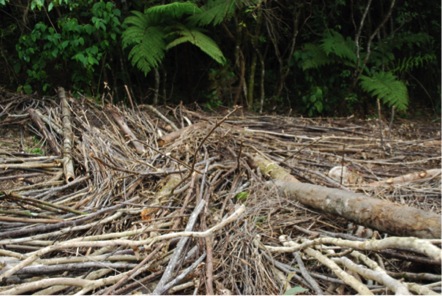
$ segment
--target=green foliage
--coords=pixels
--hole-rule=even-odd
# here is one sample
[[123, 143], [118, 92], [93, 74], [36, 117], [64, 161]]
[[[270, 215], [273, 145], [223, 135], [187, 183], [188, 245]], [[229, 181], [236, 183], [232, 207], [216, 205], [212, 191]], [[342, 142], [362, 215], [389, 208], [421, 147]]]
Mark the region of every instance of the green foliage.
[[428, 54], [424, 54], [416, 56], [408, 57], [401, 59], [394, 63], [395, 67], [391, 70], [394, 72], [408, 72], [412, 70], [417, 68], [421, 68], [429, 64], [437, 64], [437, 58], [435, 54], [434, 53], [430, 53]]
[[294, 56], [295, 62], [296, 60], [304, 71], [311, 69], [316, 69], [321, 67], [332, 63], [332, 59], [328, 57], [320, 45], [314, 44], [312, 43], [308, 43], [304, 45], [302, 50], [295, 51]]
[[360, 80], [360, 84], [363, 90], [371, 94], [383, 102], [387, 104], [391, 107], [396, 107], [400, 111], [406, 111], [408, 104], [408, 93], [406, 85], [401, 81], [396, 78], [393, 73], [389, 72], [379, 72], [373, 74], [370, 76], [361, 75]]
[[325, 98], [324, 93], [324, 89], [320, 87], [316, 86], [317, 87], [313, 87], [307, 95], [302, 97], [302, 100], [304, 104], [306, 112], [307, 112], [308, 116], [313, 116], [319, 114], [321, 114], [324, 110], [324, 104]]
[[131, 46], [133, 46], [129, 53], [129, 58], [132, 64], [139, 69], [146, 75], [150, 72], [151, 69], [157, 67], [163, 59], [166, 51], [166, 33], [163, 27], [158, 25], [158, 26], [153, 25], [157, 20], [148, 14], [144, 14], [140, 12], [134, 11], [132, 15], [125, 19], [124, 23], [127, 27], [122, 36], [122, 42], [124, 48]]
[[356, 47], [354, 41], [349, 38], [345, 38], [339, 33], [333, 30], [328, 30], [324, 35], [320, 43], [320, 47], [327, 56], [335, 55], [337, 57], [345, 61], [348, 61], [354, 64], [357, 60], [356, 53]]
[[356, 51], [354, 41], [348, 38], [344, 38], [340, 33], [329, 29], [323, 36], [319, 43], [308, 43], [304, 45], [302, 50], [299, 50], [294, 53], [294, 58], [300, 65], [303, 70], [315, 69], [335, 63], [342, 63], [344, 62], [355, 65], [357, 58], [355, 53]]
[[[103, 61], [103, 57], [117, 45], [118, 36], [121, 32], [121, 24], [119, 20], [121, 13], [112, 2], [100, 2], [94, 4], [91, 8], [91, 12], [84, 22], [69, 15], [59, 18], [54, 26], [41, 22], [36, 23], [30, 33], [21, 36], [16, 48], [21, 64], [19, 68], [25, 69], [28, 77], [25, 83], [21, 89], [31, 92], [33, 88], [46, 92], [52, 87], [51, 76], [63, 76], [67, 71], [71, 71], [71, 81], [74, 88], [83, 88], [91, 85], [95, 74]], [[63, 1], [53, 1], [59, 5], [63, 4]]]
[[300, 286], [296, 286], [287, 290], [283, 295], [293, 295], [304, 294], [310, 290], [304, 288]]
[[[317, 44], [310, 43], [305, 45], [302, 51], [297, 51], [294, 56], [295, 60], [306, 73], [308, 80], [316, 85], [311, 87], [307, 95], [303, 96], [303, 102], [309, 116], [320, 114], [325, 110], [324, 95], [326, 89], [333, 89], [332, 85], [335, 83], [336, 73], [338, 73], [340, 81], [339, 89], [345, 89], [352, 79], [351, 72], [356, 70], [358, 66], [362, 64], [362, 58], [365, 57], [365, 53], [361, 53], [361, 60], [357, 61], [356, 48], [354, 41], [348, 38], [344, 38], [341, 34], [332, 30], [328, 30]], [[390, 51], [378, 56], [374, 55], [370, 64], [363, 68], [364, 74], [359, 76], [359, 84], [362, 90], [379, 99], [384, 103], [401, 111], [406, 111], [408, 104], [408, 92], [405, 83], [397, 79], [393, 71], [403, 72], [409, 70], [414, 67], [419, 67], [430, 61], [434, 61], [434, 56], [430, 55], [416, 56], [397, 61], [397, 66], [390, 71], [375, 70], [381, 66], [385, 66], [385, 62], [390, 61], [392, 66], [395, 59], [392, 49]], [[322, 69], [328, 67], [333, 67], [334, 74], [328, 78], [323, 77], [320, 84], [313, 78], [321, 72], [311, 73], [312, 70]], [[412, 35], [408, 43], [402, 39], [402, 44], [406, 44], [425, 41], [425, 37], [421, 35], [417, 36]], [[354, 104], [355, 96], [348, 93], [339, 93], [342, 98], [350, 98]], [[376, 48], [377, 52], [382, 49]], [[386, 50], [385, 45], [383, 50]]]
[[239, 202], [245, 202], [248, 198], [250, 194], [247, 192], [240, 192], [235, 195], [235, 199]]
[[203, 11], [201, 13], [195, 14], [189, 17], [189, 22], [194, 25], [201, 26], [213, 25], [217, 25], [221, 23], [227, 19], [230, 19], [233, 15], [235, 10], [236, 4], [236, 0], [209, 0], [206, 5], [202, 7]]
[[178, 25], [172, 35], [177, 36], [177, 38], [171, 41], [165, 48], [169, 49], [176, 46], [180, 44], [188, 42], [196, 46], [213, 59], [220, 64], [225, 64], [226, 60], [223, 54], [214, 40], [200, 31], [199, 29], [191, 28], [182, 25]]
[[198, 7], [195, 3], [191, 2], [174, 2], [169, 4], [159, 5], [148, 8], [144, 13], [148, 15], [161, 16], [161, 19], [167, 23], [170, 19], [176, 20], [180, 19], [185, 16], [199, 14], [200, 14], [204, 11]]
[[218, 63], [222, 64], [226, 61], [224, 56], [215, 41], [203, 32], [202, 29], [191, 24], [189, 17], [202, 14], [205, 12], [195, 4], [191, 2], [174, 2], [169, 4], [159, 5], [149, 8], [143, 13], [135, 11], [124, 22], [127, 28], [123, 33], [122, 40], [124, 48], [131, 47], [129, 58], [132, 64], [140, 70], [146, 75], [154, 68], [158, 66], [164, 58], [166, 51], [174, 47], [183, 43], [190, 43], [196, 46]]

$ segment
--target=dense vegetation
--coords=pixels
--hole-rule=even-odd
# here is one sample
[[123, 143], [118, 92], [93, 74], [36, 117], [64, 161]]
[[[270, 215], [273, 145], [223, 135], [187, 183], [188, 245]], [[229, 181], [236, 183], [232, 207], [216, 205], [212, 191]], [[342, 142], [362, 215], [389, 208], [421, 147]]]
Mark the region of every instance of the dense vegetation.
[[371, 114], [377, 102], [387, 109], [393, 107], [399, 111], [429, 109], [437, 115], [440, 111], [440, 54], [441, 50], [440, 1], [387, 0], [341, 1], [238, 0], [144, 1], [0, 0], [0, 38], [1, 44], [0, 85], [27, 93], [54, 94], [53, 88], [59, 85], [72, 90], [74, 94], [115, 101], [128, 101], [130, 93], [136, 103], [174, 104], [195, 102], [208, 108], [240, 104], [252, 110], [293, 112], [308, 115], [341, 115], [354, 113]]

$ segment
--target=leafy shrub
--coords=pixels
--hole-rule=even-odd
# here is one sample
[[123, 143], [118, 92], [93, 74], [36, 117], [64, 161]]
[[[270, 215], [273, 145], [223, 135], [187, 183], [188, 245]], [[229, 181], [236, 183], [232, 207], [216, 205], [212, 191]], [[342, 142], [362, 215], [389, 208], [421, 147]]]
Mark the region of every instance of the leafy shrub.
[[[20, 61], [19, 68], [26, 70], [27, 78], [25, 84], [20, 87], [28, 92], [37, 91], [46, 92], [61, 81], [53, 81], [58, 78], [64, 78], [64, 73], [69, 73], [64, 82], [71, 84], [74, 89], [83, 89], [92, 86], [92, 82], [100, 73], [99, 69], [104, 66], [106, 54], [116, 48], [118, 43], [118, 38], [121, 33], [122, 26], [120, 21], [121, 13], [112, 2], [104, 2], [100, 1], [92, 5], [89, 13], [81, 18], [73, 17], [74, 13], [70, 13], [58, 19], [54, 26], [41, 21], [36, 23], [30, 33], [21, 36], [16, 48]], [[35, 6], [37, 10], [44, 1]]]
[[[403, 55], [404, 48], [413, 49], [414, 46], [422, 46], [431, 42], [431, 37], [424, 33], [392, 36], [383, 42], [375, 43], [369, 60], [364, 64], [367, 53], [362, 51], [359, 58], [356, 55], [356, 44], [352, 39], [346, 38], [336, 31], [327, 30], [319, 42], [305, 44], [302, 50], [295, 51], [294, 60], [305, 73], [305, 79], [312, 87], [303, 98], [304, 105], [309, 115], [321, 114], [325, 110], [323, 101], [324, 93], [330, 89], [339, 90], [334, 93], [342, 98], [351, 98], [354, 103], [354, 96], [351, 92], [352, 81], [357, 79], [362, 90], [384, 103], [401, 111], [406, 111], [408, 104], [408, 91], [405, 82], [398, 79], [395, 73], [400, 74], [436, 61], [436, 55], [429, 53], [416, 54], [414, 50], [410, 50], [410, 55], [399, 58], [395, 55], [395, 50], [401, 47]], [[352, 73], [357, 73], [360, 66], [362, 71], [358, 76], [353, 76]], [[336, 84], [336, 77], [341, 80]]]

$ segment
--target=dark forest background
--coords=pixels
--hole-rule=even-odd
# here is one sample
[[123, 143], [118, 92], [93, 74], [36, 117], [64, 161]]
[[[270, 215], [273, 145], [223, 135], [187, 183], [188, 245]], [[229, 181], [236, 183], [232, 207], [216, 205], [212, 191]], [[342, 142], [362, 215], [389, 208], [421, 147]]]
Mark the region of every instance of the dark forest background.
[[386, 113], [396, 111], [404, 116], [424, 114], [438, 117], [440, 113], [441, 71], [441, 1], [382, 0], [316, 1], [267, 0], [140, 1], [0, 0], [0, 86], [21, 92], [53, 96], [56, 86], [62, 86], [71, 91], [74, 96], [86, 96], [98, 101], [129, 103], [129, 96], [137, 104], [196, 104], [210, 110], [239, 104], [252, 111], [287, 113], [314, 116], [371, 115], [380, 105]]

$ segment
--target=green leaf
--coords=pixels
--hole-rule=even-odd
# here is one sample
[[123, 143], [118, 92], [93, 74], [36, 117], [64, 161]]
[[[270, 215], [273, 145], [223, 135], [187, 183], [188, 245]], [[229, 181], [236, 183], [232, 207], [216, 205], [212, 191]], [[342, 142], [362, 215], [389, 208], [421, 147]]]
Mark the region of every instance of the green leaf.
[[123, 45], [127, 46], [135, 44], [129, 52], [129, 59], [133, 65], [143, 72], [146, 75], [162, 61], [165, 55], [166, 45], [164, 40], [165, 34], [162, 27], [152, 26], [141, 31], [137, 28], [131, 27], [126, 30], [123, 35]]
[[249, 198], [249, 193], [247, 192], [240, 192], [235, 195], [235, 199], [238, 201], [243, 201], [247, 200], [248, 196]]
[[349, 39], [350, 38], [345, 39], [341, 34], [332, 30], [328, 30], [330, 31], [326, 32], [324, 38], [323, 38], [320, 46], [323, 49], [327, 56], [331, 55], [335, 55], [341, 58], [355, 63], [357, 59], [356, 54], [356, 48], [353, 40]]
[[308, 43], [304, 45], [303, 50], [299, 50], [294, 53], [294, 58], [300, 65], [300, 66], [304, 71], [310, 69], [316, 69], [323, 66], [330, 64], [332, 62], [331, 60], [322, 49], [320, 46], [312, 43]]
[[44, 5], [45, 0], [32, 0], [31, 3], [31, 10], [35, 10], [36, 7], [38, 10], [42, 10], [41, 9]]
[[222, 52], [219, 48], [215, 41], [211, 38], [197, 29], [193, 28], [188, 28], [184, 26], [179, 26], [177, 31], [173, 33], [180, 35], [181, 37], [178, 38], [169, 43], [166, 48], [169, 49], [183, 43], [188, 42], [198, 47], [199, 48], [213, 59], [220, 64], [225, 64], [226, 60]]
[[209, 25], [217, 25], [223, 22], [223, 21], [232, 17], [234, 13], [236, 6], [236, 1], [232, 0], [211, 0], [213, 1], [208, 1], [206, 5], [202, 7], [204, 13], [195, 14], [188, 19], [191, 24], [196, 25], [204, 26]]
[[145, 11], [145, 14], [149, 14], [159, 16], [163, 19], [171, 18], [176, 20], [179, 19], [185, 15], [191, 15], [203, 13], [203, 10], [196, 5], [195, 3], [191, 2], [173, 2], [173, 3], [161, 5], [157, 5], [149, 8]]
[[362, 89], [388, 105], [391, 107], [394, 106], [400, 111], [405, 111], [408, 106], [408, 91], [405, 83], [397, 79], [397, 78], [393, 73], [389, 72], [379, 72], [369, 76], [361, 75], [360, 80], [360, 85]]
[[289, 289], [283, 294], [286, 295], [292, 295], [303, 294], [309, 291], [309, 290], [304, 288], [300, 286], [296, 286], [294, 287]]

